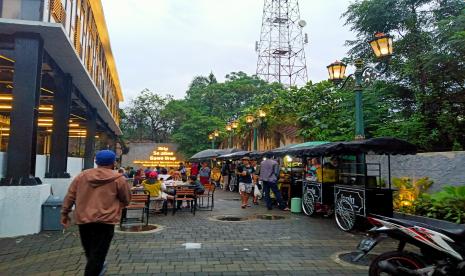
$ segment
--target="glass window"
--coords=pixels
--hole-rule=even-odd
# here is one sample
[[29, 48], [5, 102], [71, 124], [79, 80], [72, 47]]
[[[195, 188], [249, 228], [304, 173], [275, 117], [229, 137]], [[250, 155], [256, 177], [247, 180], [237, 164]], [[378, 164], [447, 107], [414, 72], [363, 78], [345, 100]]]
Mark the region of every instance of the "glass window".
[[21, 14], [21, 8], [22, 0], [0, 0], [1, 10], [2, 14], [1, 15], [2, 18], [19, 19]]

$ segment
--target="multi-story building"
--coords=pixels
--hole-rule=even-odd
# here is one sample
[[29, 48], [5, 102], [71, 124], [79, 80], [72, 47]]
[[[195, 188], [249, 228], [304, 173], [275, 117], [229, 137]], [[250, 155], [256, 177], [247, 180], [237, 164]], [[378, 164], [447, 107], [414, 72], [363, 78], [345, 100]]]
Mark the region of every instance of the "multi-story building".
[[120, 135], [118, 107], [123, 98], [102, 7], [101, 0], [0, 0], [0, 207], [0, 237], [35, 233], [40, 231], [41, 205], [53, 189], [55, 195], [63, 196], [70, 182], [70, 177], [94, 165], [95, 148], [113, 148], [116, 138]]
[[93, 167], [95, 144], [112, 145], [116, 137], [122, 133], [119, 127], [118, 105], [123, 97], [103, 12], [100, 0], [0, 0], [0, 150], [7, 154], [6, 168], [3, 172], [3, 184], [12, 185], [34, 184], [36, 180], [29, 176], [44, 177], [36, 170], [37, 162], [42, 161], [42, 156], [46, 156], [46, 177], [67, 177], [67, 159], [71, 156], [84, 158], [84, 168]]

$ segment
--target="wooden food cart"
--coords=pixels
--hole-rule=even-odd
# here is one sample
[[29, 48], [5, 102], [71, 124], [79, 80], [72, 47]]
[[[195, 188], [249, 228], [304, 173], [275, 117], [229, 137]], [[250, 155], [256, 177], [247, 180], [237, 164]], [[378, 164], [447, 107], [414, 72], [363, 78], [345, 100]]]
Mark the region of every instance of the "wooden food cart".
[[[303, 186], [302, 208], [307, 215], [313, 215], [317, 213], [323, 213], [328, 216], [334, 212], [337, 225], [344, 231], [350, 231], [356, 226], [357, 222], [364, 218], [369, 214], [377, 214], [392, 217], [393, 209], [390, 167], [390, 156], [397, 154], [416, 154], [417, 149], [413, 144], [394, 138], [375, 138], [366, 140], [347, 142], [334, 142], [312, 147], [305, 147], [289, 151], [288, 154], [301, 157], [303, 159], [316, 158], [320, 160], [321, 169], [317, 170], [318, 177], [311, 179], [307, 177], [302, 178]], [[378, 162], [367, 162], [367, 157], [372, 155], [383, 156], [387, 157], [384, 163]], [[329, 157], [334, 160], [339, 160], [335, 164], [325, 163]], [[387, 182], [383, 177], [387, 178]]]

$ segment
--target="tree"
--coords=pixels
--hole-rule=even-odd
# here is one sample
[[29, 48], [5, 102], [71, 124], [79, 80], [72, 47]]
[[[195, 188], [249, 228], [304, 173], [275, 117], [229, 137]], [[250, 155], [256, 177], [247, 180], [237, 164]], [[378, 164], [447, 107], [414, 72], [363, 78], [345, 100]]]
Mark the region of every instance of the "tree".
[[145, 88], [135, 99], [131, 101], [131, 105], [126, 108], [123, 113], [122, 122], [123, 131], [127, 133], [127, 139], [142, 140], [148, 140], [156, 142], [168, 142], [171, 129], [172, 128], [171, 121], [164, 115], [163, 111], [168, 102], [172, 101], [172, 96], [163, 97]]
[[356, 40], [346, 42], [352, 48], [349, 52], [350, 58], [361, 57], [368, 61], [373, 60], [372, 54], [367, 43], [375, 32], [389, 33], [395, 37], [394, 49], [395, 53], [388, 67], [388, 73], [384, 84], [396, 90], [390, 90], [395, 96], [389, 100], [396, 105], [388, 110], [387, 118], [391, 118], [372, 133], [393, 136], [397, 135], [421, 145], [427, 150], [445, 150], [465, 146], [465, 135], [458, 129], [463, 129], [464, 125], [463, 119], [465, 107], [465, 34], [465, 2], [458, 0], [437, 1], [433, 0], [361, 0], [353, 2], [344, 14], [346, 22], [357, 35]]

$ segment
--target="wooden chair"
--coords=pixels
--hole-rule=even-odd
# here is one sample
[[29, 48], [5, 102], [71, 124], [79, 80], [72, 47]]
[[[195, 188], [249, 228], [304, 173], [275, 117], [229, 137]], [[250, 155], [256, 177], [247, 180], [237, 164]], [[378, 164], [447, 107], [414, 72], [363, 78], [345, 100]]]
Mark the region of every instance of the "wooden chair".
[[178, 202], [189, 202], [190, 206], [190, 210], [195, 216], [195, 212], [197, 207], [197, 197], [195, 193], [195, 190], [191, 188], [177, 188], [174, 203], [175, 201], [175, 208], [173, 208], [173, 215], [176, 213], [177, 207]]
[[[216, 186], [212, 183], [208, 184], [204, 184], [205, 191], [204, 194], [199, 194], [197, 195], [199, 211], [203, 209], [203, 210], [207, 210], [212, 211], [214, 206], [214, 193], [216, 189]], [[206, 197], [207, 201], [207, 203], [205, 206], [204, 201]], [[210, 198], [211, 200], [211, 205], [210, 202]]]
[[[148, 225], [149, 208], [150, 200], [150, 196], [148, 192], [144, 190], [143, 194], [137, 193], [133, 193], [131, 196], [131, 200], [129, 204], [129, 205], [124, 208], [123, 207], [120, 223], [120, 227], [122, 227], [123, 223], [128, 223], [126, 222], [134, 221], [142, 223], [145, 223], [145, 225]], [[127, 211], [129, 210], [131, 211], [136, 210], [141, 210], [142, 214], [140, 218], [127, 218]]]

